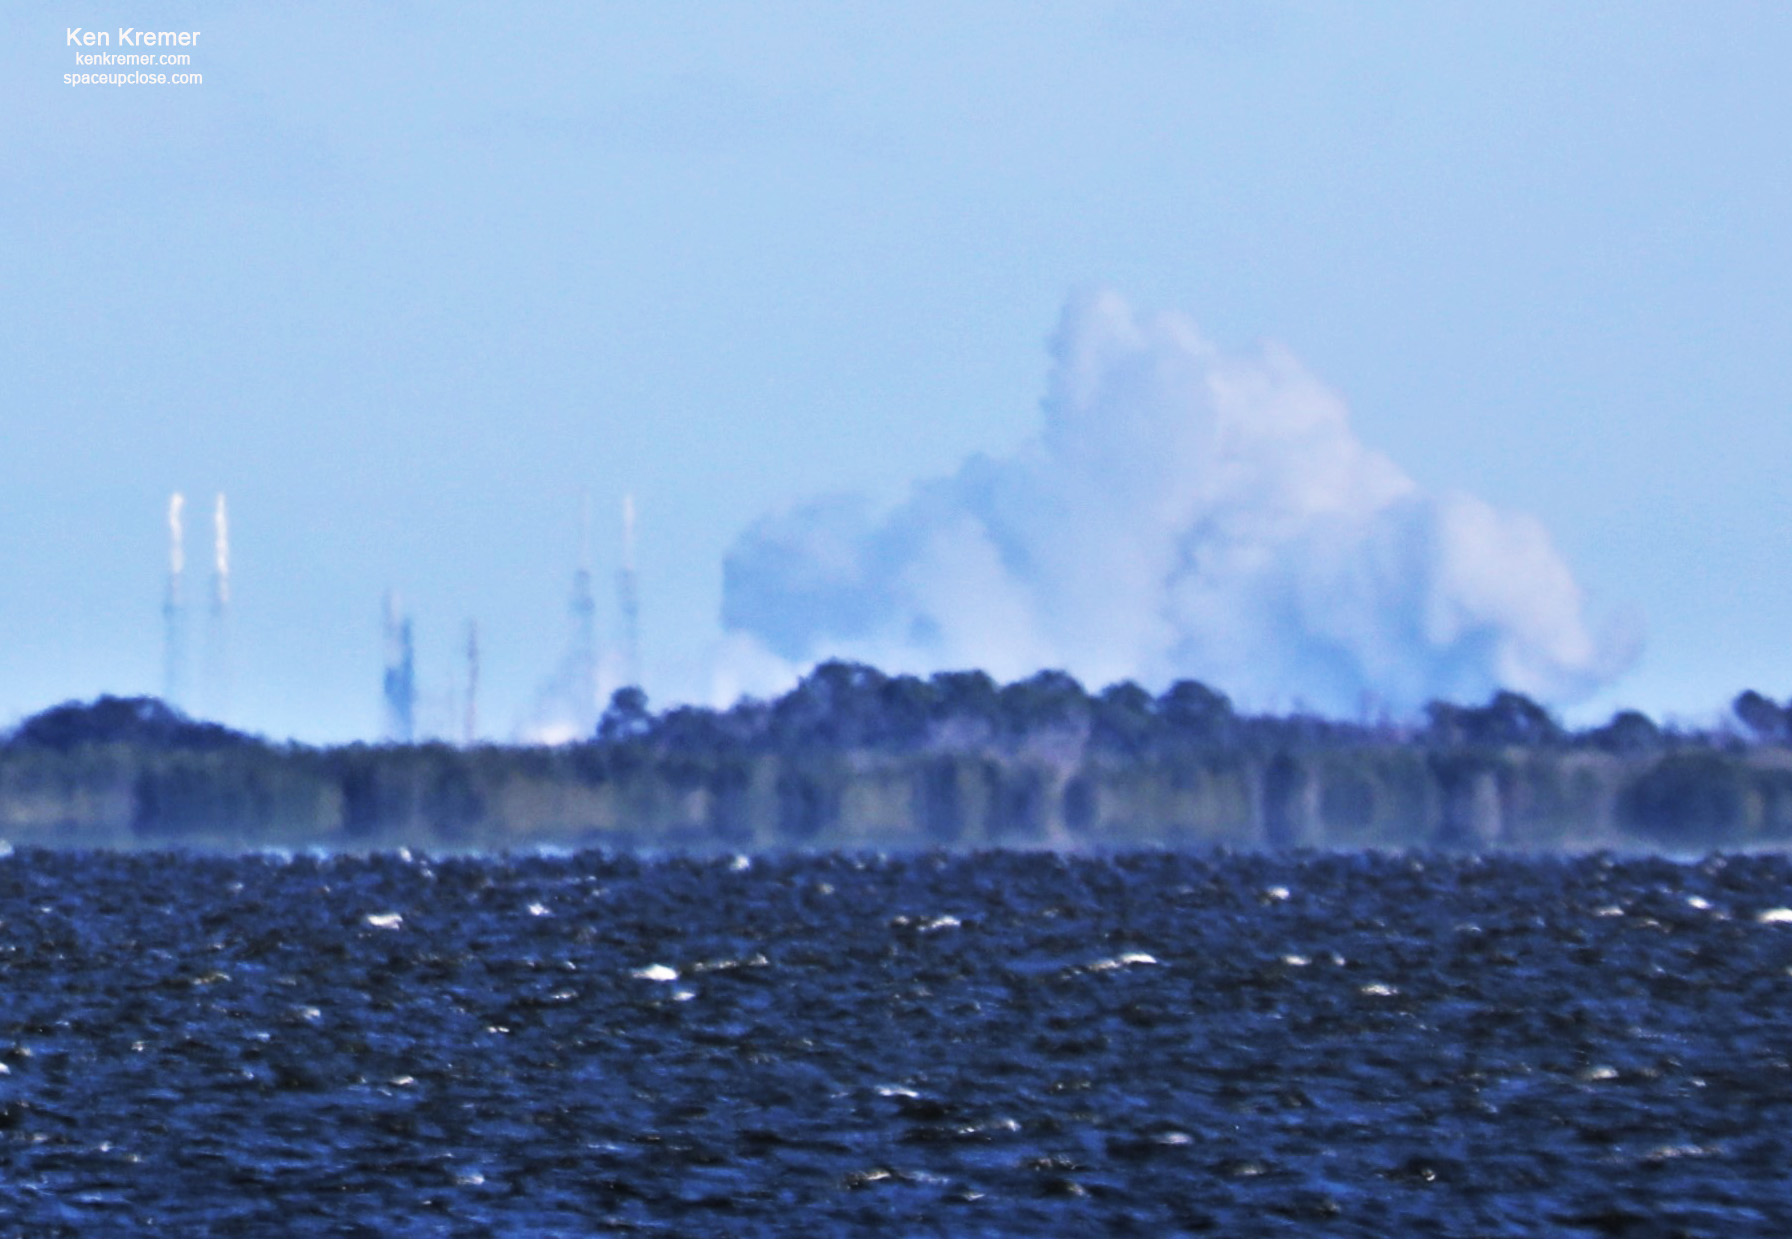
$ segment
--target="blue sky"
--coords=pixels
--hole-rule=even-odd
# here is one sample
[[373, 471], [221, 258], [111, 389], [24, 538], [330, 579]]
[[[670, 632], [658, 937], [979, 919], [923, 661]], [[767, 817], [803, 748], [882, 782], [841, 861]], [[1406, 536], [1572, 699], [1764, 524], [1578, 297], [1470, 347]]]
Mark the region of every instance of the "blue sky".
[[[415, 617], [424, 688], [444, 700], [469, 618], [482, 628], [485, 730], [511, 736], [563, 650], [581, 489], [594, 496], [600, 578], [615, 568], [621, 495], [639, 500], [644, 679], [658, 702], [713, 692], [724, 557], [754, 519], [822, 493], [857, 490], [888, 504], [975, 453], [1010, 454], [1037, 432], [1052, 332], [1068, 296], [1095, 287], [1190, 318], [1226, 349], [1278, 340], [1348, 405], [1355, 434], [1431, 492], [1464, 492], [1542, 521], [1597, 611], [1632, 621], [1646, 641], [1632, 669], [1573, 711], [1594, 717], [1620, 704], [1699, 718], [1745, 687], [1792, 693], [1792, 523], [1789, 508], [1792, 246], [1792, 10], [1773, 4], [1469, 4], [1033, 3], [715, 4], [15, 4], [0, 26], [0, 721], [69, 697], [160, 688], [164, 505], [170, 491], [231, 497], [236, 594], [231, 722], [273, 734], [333, 741], [377, 732], [381, 592], [399, 589]], [[201, 32], [195, 87], [68, 87], [70, 24], [110, 30], [147, 21]]]

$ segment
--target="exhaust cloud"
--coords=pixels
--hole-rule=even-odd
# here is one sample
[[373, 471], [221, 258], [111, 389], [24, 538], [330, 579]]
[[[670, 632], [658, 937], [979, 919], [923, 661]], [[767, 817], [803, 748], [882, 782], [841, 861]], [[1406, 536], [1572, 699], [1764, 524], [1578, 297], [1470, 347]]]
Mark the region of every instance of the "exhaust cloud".
[[1003, 680], [1060, 667], [1093, 686], [1130, 678], [1152, 686], [1187, 677], [1213, 684], [1252, 708], [1304, 706], [1344, 715], [1372, 706], [1406, 715], [1431, 699], [1479, 700], [1504, 687], [1556, 704], [1585, 696], [1633, 661], [1636, 641], [1590, 622], [1581, 589], [1540, 522], [1461, 493], [1427, 494], [1390, 459], [1357, 440], [1342, 402], [1279, 345], [1239, 354], [1218, 350], [1180, 313], [1139, 314], [1112, 291], [1073, 299], [1052, 341], [1053, 364], [1040, 434], [1009, 457], [972, 456], [951, 476], [920, 482], [896, 509], [880, 513], [859, 497], [826, 497], [759, 519], [740, 536], [724, 563], [723, 622], [745, 662], [799, 669], [827, 656], [865, 661], [895, 673], [978, 667]]

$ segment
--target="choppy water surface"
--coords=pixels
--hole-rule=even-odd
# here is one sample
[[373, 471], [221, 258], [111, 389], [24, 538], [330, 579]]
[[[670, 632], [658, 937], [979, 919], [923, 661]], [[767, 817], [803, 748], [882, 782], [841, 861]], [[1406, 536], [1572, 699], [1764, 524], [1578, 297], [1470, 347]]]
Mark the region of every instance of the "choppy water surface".
[[603, 855], [514, 859], [244, 858], [21, 852], [0, 860], [0, 1227], [5, 1235], [606, 1235], [1575, 1234], [1631, 1236], [1785, 1234], [1792, 1219], [1792, 865], [1768, 855], [1679, 864], [1660, 860], [1010, 855], [647, 861]]

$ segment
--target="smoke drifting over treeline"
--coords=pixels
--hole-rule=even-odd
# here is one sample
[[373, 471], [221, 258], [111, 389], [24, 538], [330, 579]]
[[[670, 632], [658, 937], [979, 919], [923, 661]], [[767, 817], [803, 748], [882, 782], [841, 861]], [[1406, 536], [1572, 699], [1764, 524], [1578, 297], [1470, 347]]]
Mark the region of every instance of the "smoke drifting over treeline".
[[1637, 643], [1590, 620], [1580, 587], [1540, 522], [1462, 493], [1427, 494], [1390, 459], [1357, 440], [1342, 402], [1282, 347], [1224, 353], [1180, 313], [1139, 314], [1111, 291], [1074, 298], [1058, 326], [1041, 433], [1008, 458], [970, 457], [952, 476], [918, 482], [905, 502], [885, 513], [854, 496], [824, 498], [760, 519], [742, 534], [725, 561], [723, 622], [740, 640], [796, 670], [823, 657], [849, 658], [908, 673], [974, 666], [1009, 679], [1046, 667], [1067, 669], [1085, 682], [1205, 680], [1255, 708], [1299, 702], [1328, 712], [1354, 714], [1368, 704], [1406, 714], [1432, 699], [1479, 700], [1502, 688], [1558, 703], [1582, 697], [1626, 668]]

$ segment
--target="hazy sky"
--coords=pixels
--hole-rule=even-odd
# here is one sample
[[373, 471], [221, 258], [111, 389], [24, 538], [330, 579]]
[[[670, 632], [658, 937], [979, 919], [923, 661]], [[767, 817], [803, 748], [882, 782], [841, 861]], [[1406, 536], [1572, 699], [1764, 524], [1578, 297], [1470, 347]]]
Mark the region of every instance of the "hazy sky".
[[[1038, 431], [1051, 333], [1069, 296], [1101, 286], [1144, 308], [1180, 311], [1226, 349], [1277, 340], [1347, 404], [1355, 435], [1432, 493], [1462, 492], [1542, 521], [1597, 612], [1636, 624], [1646, 643], [1633, 669], [1576, 713], [1635, 704], [1658, 714], [1705, 715], [1743, 687], [1792, 694], [1792, 244], [1792, 7], [1771, 3], [1258, 4], [1243, 0], [950, 4], [10, 3], [0, 15], [0, 724], [65, 698], [160, 690], [165, 501], [179, 488], [198, 517], [220, 489], [232, 504], [236, 596], [232, 722], [318, 741], [376, 734], [381, 594], [397, 588], [415, 615], [426, 718], [444, 713], [469, 618], [482, 627], [484, 730], [510, 737], [565, 647], [581, 488], [594, 496], [606, 633], [623, 493], [639, 499], [644, 680], [656, 702], [712, 694], [724, 554], [755, 518], [827, 492], [858, 490], [888, 504], [976, 452], [1009, 455]], [[199, 86], [71, 87], [70, 25], [110, 30], [197, 29]]]

